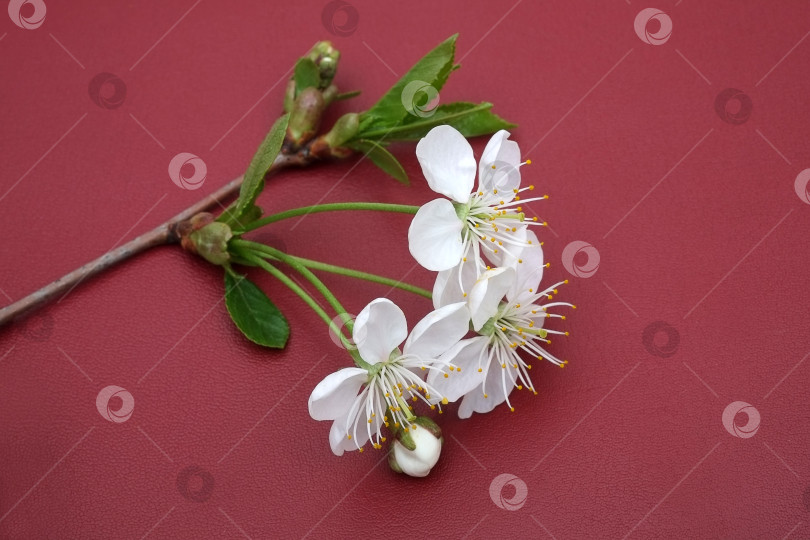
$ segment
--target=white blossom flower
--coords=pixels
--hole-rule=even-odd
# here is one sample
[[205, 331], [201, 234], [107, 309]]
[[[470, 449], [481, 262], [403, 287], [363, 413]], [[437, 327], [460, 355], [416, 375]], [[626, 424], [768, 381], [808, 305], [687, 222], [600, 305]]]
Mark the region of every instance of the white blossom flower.
[[450, 126], [442, 125], [434, 128], [418, 143], [416, 154], [431, 190], [450, 198], [432, 200], [419, 209], [409, 228], [409, 249], [414, 258], [425, 268], [435, 271], [448, 270], [469, 259], [475, 263], [473, 267], [478, 275], [486, 269], [485, 257], [496, 266], [504, 266], [508, 259], [514, 260], [516, 251], [529, 245], [526, 235], [527, 225], [546, 225], [535, 218], [526, 219], [521, 204], [547, 198], [547, 196], [521, 199], [520, 193], [535, 189], [532, 185], [522, 188], [519, 168], [523, 165], [517, 143], [508, 140], [509, 132], [501, 130], [494, 134], [488, 143], [478, 164], [478, 190], [472, 191], [476, 174], [476, 164], [471, 146], [457, 130]]
[[569, 333], [543, 327], [547, 318], [565, 319], [564, 315], [550, 313], [550, 309], [563, 306], [575, 308], [572, 304], [561, 302], [549, 302], [557, 292], [557, 287], [568, 281], [560, 282], [542, 291], [537, 290], [542, 274], [543, 265], [537, 265], [536, 252], [531, 252], [534, 261], [513, 268], [498, 268], [485, 271], [472, 286], [467, 297], [473, 328], [480, 335], [459, 342], [440, 357], [444, 370], [430, 372], [427, 381], [450, 402], [464, 398], [459, 408], [459, 417], [468, 418], [473, 412], [486, 413], [505, 401], [513, 411], [509, 396], [512, 390], [525, 388], [537, 394], [528, 372], [532, 367], [521, 351], [531, 358], [548, 361], [563, 368], [568, 362], [559, 359], [546, 349], [552, 334], [565, 335]]
[[[408, 400], [415, 402], [419, 400], [432, 405], [436, 400], [443, 401], [440, 393], [423, 380], [423, 372], [435, 369], [436, 358], [461, 339], [469, 330], [469, 315], [464, 302], [447, 305], [426, 315], [408, 335], [406, 319], [400, 308], [387, 299], [379, 298], [367, 305], [357, 317], [354, 324], [353, 337], [360, 357], [368, 365], [367, 369], [356, 367], [345, 368], [329, 375], [316, 386], [309, 399], [309, 413], [314, 420], [333, 420], [329, 436], [332, 452], [340, 456], [347, 450], [360, 450], [369, 440], [377, 450], [386, 439], [382, 435], [382, 426], [408, 430], [413, 418]], [[402, 351], [397, 347], [404, 341]]]

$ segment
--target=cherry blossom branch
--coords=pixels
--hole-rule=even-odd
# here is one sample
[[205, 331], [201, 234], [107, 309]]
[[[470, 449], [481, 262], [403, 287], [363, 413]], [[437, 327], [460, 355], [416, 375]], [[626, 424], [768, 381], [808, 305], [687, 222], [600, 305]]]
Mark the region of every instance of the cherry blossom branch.
[[[62, 298], [85, 280], [133, 256], [157, 246], [178, 243], [180, 239], [178, 226], [200, 212], [222, 205], [237, 194], [243, 181], [242, 175], [186, 209], [177, 215], [150, 231], [82, 266], [23, 298], [0, 309], [0, 327], [58, 298]], [[271, 168], [269, 174], [293, 165], [302, 166], [313, 161], [306, 150], [293, 154], [279, 154]]]

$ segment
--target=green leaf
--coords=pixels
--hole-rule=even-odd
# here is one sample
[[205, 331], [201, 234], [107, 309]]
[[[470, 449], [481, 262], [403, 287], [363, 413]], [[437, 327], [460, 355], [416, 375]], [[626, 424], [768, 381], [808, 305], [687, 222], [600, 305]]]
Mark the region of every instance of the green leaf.
[[236, 212], [236, 202], [233, 202], [216, 220], [227, 224], [235, 231], [239, 231], [246, 225], [262, 217], [263, 213], [262, 209], [256, 205], [249, 207], [242, 215], [237, 217]]
[[227, 309], [234, 323], [248, 339], [262, 346], [281, 349], [285, 347], [290, 332], [287, 320], [267, 296], [254, 284], [245, 277], [225, 272], [225, 285], [226, 289], [225, 300]]
[[307, 57], [302, 57], [296, 64], [294, 70], [294, 77], [296, 88], [295, 93], [296, 97], [300, 92], [302, 90], [309, 87], [319, 87], [321, 81], [319, 69], [313, 60]]
[[501, 129], [510, 129], [516, 126], [491, 112], [492, 104], [485, 102], [478, 104], [463, 102], [455, 102], [450, 104], [440, 105], [431, 116], [423, 118], [413, 116], [398, 126], [392, 128], [361, 132], [358, 136], [369, 139], [374, 139], [382, 137], [389, 141], [410, 141], [422, 139], [433, 127], [445, 124], [452, 126], [468, 138], [496, 132]]
[[353, 142], [350, 146], [353, 149], [364, 153], [376, 165], [385, 172], [403, 184], [409, 184], [407, 174], [402, 166], [394, 156], [382, 145], [374, 141], [361, 139]]
[[454, 64], [455, 45], [458, 34], [455, 34], [440, 44], [434, 49], [428, 53], [418, 62], [373, 106], [361, 115], [361, 133], [377, 128], [390, 128], [402, 122], [409, 114], [402, 102], [403, 91], [408, 84], [414, 81], [422, 81], [432, 86], [437, 91], [441, 91], [450, 73], [459, 66]]
[[236, 203], [236, 209], [233, 215], [238, 220], [253, 206], [264, 185], [264, 178], [281, 150], [285, 137], [290, 115], [286, 113], [276, 121], [254, 156], [245, 174], [239, 197]]

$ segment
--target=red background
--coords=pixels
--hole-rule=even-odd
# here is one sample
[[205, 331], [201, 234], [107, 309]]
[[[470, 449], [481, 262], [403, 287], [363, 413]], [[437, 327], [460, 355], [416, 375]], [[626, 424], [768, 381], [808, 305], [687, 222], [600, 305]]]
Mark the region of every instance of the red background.
[[[655, 5], [673, 20], [672, 38], [660, 46], [643, 42], [632, 25], [643, 6], [635, 0], [603, 2], [352, 2], [360, 23], [348, 36], [334, 36], [320, 20], [326, 2], [60, 2], [48, 0], [44, 25], [27, 31], [0, 16], [0, 195], [3, 302], [15, 300], [163, 221], [241, 173], [280, 108], [284, 83], [276, 83], [317, 39], [331, 39], [343, 54], [337, 81], [343, 90], [363, 89], [362, 97], [337, 105], [335, 113], [366, 108], [425, 52], [456, 31], [463, 65], [440, 95], [443, 102], [492, 100], [498, 113], [521, 124], [512, 135], [533, 163], [523, 174], [552, 198], [532, 207], [551, 227], [543, 232], [549, 280], [571, 279], [559, 295], [580, 307], [563, 325], [572, 337], [554, 341], [552, 352], [571, 361], [566, 370], [539, 364], [532, 373], [540, 395], [515, 394], [515, 406], [460, 422], [454, 405], [440, 419], [447, 439], [440, 462], [427, 480], [397, 476], [374, 451], [333, 456], [327, 443], [329, 425], [309, 419], [306, 398], [320, 379], [350, 360], [297, 298], [267, 277], [256, 278], [288, 316], [294, 332], [285, 353], [267, 351], [246, 342], [232, 326], [222, 303], [221, 272], [175, 247], [158, 248], [82, 285], [28, 323], [0, 330], [0, 538], [277, 538], [324, 537], [615, 538], [810, 538], [810, 468], [808, 415], [810, 267], [806, 250], [810, 208], [794, 191], [794, 178], [809, 165], [810, 6], [805, 2], [661, 1]], [[365, 269], [431, 287], [432, 274], [414, 266], [406, 246], [407, 215], [319, 215], [278, 224], [255, 236], [301, 255]], [[414, 182], [403, 188], [367, 162], [348, 161], [284, 174], [273, 180], [260, 202], [268, 212], [325, 201], [368, 200], [420, 204], [431, 199], [410, 144], [393, 148]], [[355, 314], [375, 296], [387, 295], [404, 308], [412, 325], [430, 307], [422, 297], [328, 275], [325, 280]], [[207, 163], [208, 179], [198, 191], [182, 191], [167, 176], [168, 161], [179, 152], [193, 152]], [[133, 416], [125, 423], [109, 423], [95, 409], [96, 394], [113, 383], [128, 390], [136, 400]], [[115, 73], [128, 89], [123, 106], [108, 111], [90, 101], [87, 84], [99, 72]], [[578, 239], [599, 251], [602, 264], [590, 278], [573, 278], [561, 262], [563, 248]], [[755, 436], [738, 439], [723, 427], [722, 412], [733, 401], [746, 401], [762, 414]], [[727, 87], [740, 89], [754, 103], [750, 118], [737, 126], [724, 122], [714, 110], [715, 97]], [[525, 482], [529, 496], [518, 511], [503, 510], [489, 497], [490, 482], [504, 472]], [[215, 486], [205, 502], [185, 499], [176, 485], [178, 474], [193, 464], [209, 472]], [[673, 356], [651, 355], [641, 338], [645, 327], [663, 320], [679, 335]]]

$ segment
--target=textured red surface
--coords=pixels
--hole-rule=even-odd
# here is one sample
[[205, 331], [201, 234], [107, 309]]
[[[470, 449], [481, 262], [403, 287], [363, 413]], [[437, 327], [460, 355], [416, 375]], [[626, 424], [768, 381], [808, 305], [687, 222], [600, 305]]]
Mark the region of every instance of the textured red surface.
[[[462, 68], [442, 93], [441, 100], [493, 100], [498, 113], [521, 124], [512, 134], [533, 163], [525, 174], [552, 199], [532, 207], [552, 227], [544, 231], [548, 279], [571, 279], [560, 295], [580, 307], [564, 324], [572, 337], [555, 341], [551, 350], [571, 362], [565, 371], [542, 364], [532, 371], [540, 395], [516, 394], [514, 414], [504, 408], [460, 422], [454, 405], [440, 418], [447, 440], [440, 463], [427, 480], [394, 475], [376, 451], [334, 457], [327, 444], [328, 424], [310, 420], [305, 401], [319, 379], [349, 361], [313, 315], [269, 278], [256, 277], [287, 313], [294, 331], [286, 352], [268, 352], [245, 342], [232, 326], [222, 304], [221, 273], [174, 247], [157, 249], [82, 285], [28, 324], [0, 330], [0, 538], [352, 538], [383, 534], [388, 537], [555, 538], [810, 538], [810, 429], [808, 421], [810, 266], [807, 247], [810, 208], [793, 187], [798, 174], [809, 166], [810, 7], [805, 2], [663, 1], [656, 5], [672, 22], [672, 36], [663, 44], [646, 43], [634, 32], [634, 19], [644, 6], [634, 2], [352, 2], [360, 23], [344, 36], [333, 36], [321, 22], [325, 0], [270, 7], [268, 2], [46, 2], [48, 15], [40, 28], [25, 30], [3, 16], [0, 37], [0, 197], [3, 302], [18, 298], [173, 215], [242, 172], [279, 108], [283, 77], [296, 58], [318, 39], [331, 38], [344, 54], [337, 82], [345, 89], [363, 88], [363, 96], [337, 109], [365, 108], [424, 52], [456, 31]], [[300, 254], [430, 285], [432, 275], [413, 264], [406, 247], [407, 216], [320, 214], [257, 234]], [[414, 182], [403, 188], [367, 163], [346, 162], [287, 174], [274, 180], [260, 202], [269, 211], [325, 201], [374, 200], [419, 204], [431, 199], [410, 144], [394, 148]], [[427, 301], [401, 292], [327, 276], [352, 312], [384, 294], [404, 307], [412, 324], [428, 310]], [[209, 172], [201, 190], [182, 191], [167, 176], [168, 161], [182, 151], [202, 157]], [[124, 423], [107, 422], [96, 409], [96, 395], [111, 384], [132, 393], [135, 413]], [[601, 264], [591, 278], [574, 278], [561, 263], [565, 246], [579, 239], [599, 250]], [[107, 111], [89, 99], [88, 83], [103, 71], [117, 75], [127, 87], [121, 106]], [[762, 417], [752, 437], [735, 437], [722, 424], [723, 411], [736, 400], [749, 403]], [[490, 496], [491, 482], [504, 472], [526, 485], [527, 499], [517, 511], [500, 508]], [[715, 98], [728, 87], [740, 90], [754, 105], [746, 121], [729, 124], [715, 110]], [[506, 485], [501, 494], [509, 500], [518, 489]]]

